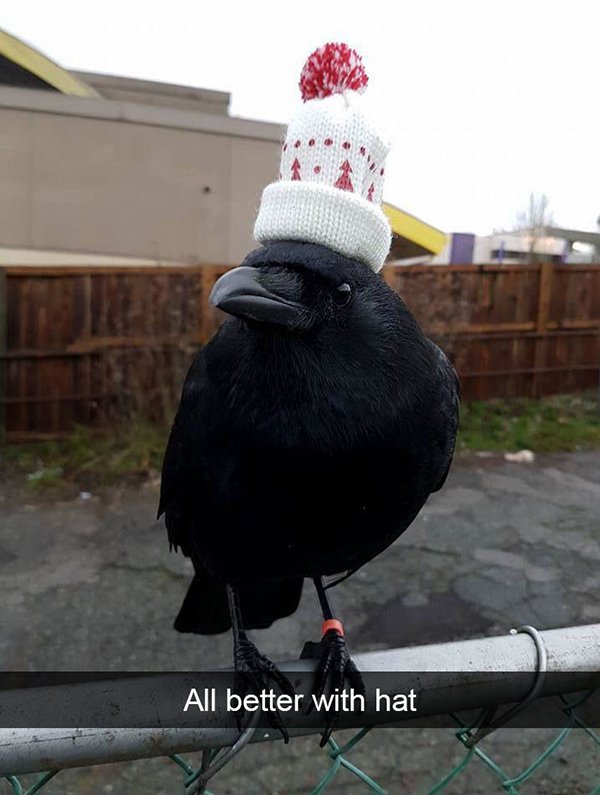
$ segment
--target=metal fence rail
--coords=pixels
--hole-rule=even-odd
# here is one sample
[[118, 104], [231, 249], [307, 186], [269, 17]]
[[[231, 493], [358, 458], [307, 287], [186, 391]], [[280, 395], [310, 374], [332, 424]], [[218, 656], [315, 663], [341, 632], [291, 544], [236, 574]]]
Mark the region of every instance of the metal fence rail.
[[[403, 672], [401, 692], [405, 692], [412, 672], [417, 689], [420, 673], [432, 675], [428, 690], [419, 697], [419, 717], [456, 713], [477, 707], [485, 711], [492, 704], [521, 702], [529, 696], [537, 682], [535, 697], [560, 696], [570, 724], [558, 733], [554, 742], [522, 773], [512, 778], [481, 749], [479, 742], [457, 716], [457, 738], [466, 746], [466, 754], [461, 763], [431, 789], [431, 793], [441, 792], [473, 759], [478, 759], [493, 770], [506, 792], [519, 793], [519, 784], [529, 778], [564, 741], [574, 727], [582, 728], [600, 754], [600, 736], [596, 730], [583, 724], [575, 709], [584, 699], [566, 699], [566, 694], [597, 686], [600, 669], [600, 623], [591, 625], [441, 644], [437, 644], [360, 654], [354, 658], [361, 670], [388, 673]], [[16, 775], [158, 756], [170, 756], [187, 774], [187, 792], [205, 791], [202, 770], [194, 770], [177, 754], [204, 749], [206, 767], [236, 741], [237, 731], [219, 728], [215, 717], [207, 713], [202, 729], [0, 729], [0, 776], [7, 776], [16, 793], [24, 792]], [[385, 792], [372, 778], [348, 761], [346, 755], [369, 730], [364, 729], [342, 748], [332, 739], [328, 747], [332, 767], [313, 792], [321, 793], [341, 769], [346, 769], [358, 776], [374, 792]], [[90, 682], [61, 686], [61, 698], [97, 698], [100, 684]], [[150, 698], [160, 688], [161, 674], [153, 677], [126, 680], [127, 689], [144, 688]], [[24, 691], [10, 690], [0, 695], [0, 709], [14, 710], [24, 695]], [[250, 729], [245, 740], [256, 742], [278, 739], [277, 732]], [[101, 684], [103, 697], [108, 703], [112, 691], [124, 686], [123, 680], [109, 680]], [[280, 666], [283, 671], [311, 670], [312, 661], [291, 661]], [[573, 674], [572, 685], [563, 678], [559, 692], [556, 678], [539, 676], [543, 668], [549, 673]], [[381, 723], [381, 714], [366, 712], [363, 720], [369, 728]], [[35, 699], [41, 704], [55, 688], [37, 688]], [[312, 730], [300, 725], [291, 735], [306, 734]], [[544, 653], [543, 666], [540, 654], [540, 643]], [[593, 793], [600, 793], [600, 781]]]

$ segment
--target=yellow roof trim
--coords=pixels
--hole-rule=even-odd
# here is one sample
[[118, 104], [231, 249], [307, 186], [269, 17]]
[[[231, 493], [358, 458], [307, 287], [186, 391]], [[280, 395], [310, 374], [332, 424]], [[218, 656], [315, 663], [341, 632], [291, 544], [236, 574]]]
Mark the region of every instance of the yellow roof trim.
[[99, 93], [64, 69], [28, 45], [0, 29], [0, 54], [6, 58], [42, 80], [63, 94], [84, 97], [100, 97]]
[[384, 201], [382, 208], [390, 223], [393, 233], [410, 241], [425, 249], [433, 254], [439, 254], [446, 244], [447, 240], [446, 234], [404, 211]]

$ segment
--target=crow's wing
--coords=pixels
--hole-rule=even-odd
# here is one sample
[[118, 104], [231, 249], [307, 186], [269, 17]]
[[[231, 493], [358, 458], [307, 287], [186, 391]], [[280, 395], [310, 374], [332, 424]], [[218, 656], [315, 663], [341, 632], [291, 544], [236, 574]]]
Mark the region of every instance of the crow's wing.
[[171, 430], [163, 462], [158, 518], [164, 513], [170, 546], [180, 548], [185, 555], [191, 555], [191, 542], [195, 529], [194, 524], [197, 513], [194, 506], [203, 504], [203, 493], [205, 489], [198, 453], [195, 449], [193, 427], [197, 426], [207, 391], [206, 363], [204, 350], [200, 350], [194, 360], [185, 380], [179, 405]]
[[442, 457], [440, 469], [441, 475], [434, 488], [434, 492], [440, 490], [445, 483], [454, 454], [456, 438], [458, 428], [460, 388], [459, 380], [456, 372], [443, 351], [432, 341], [428, 340], [433, 349], [434, 369], [436, 381], [441, 385], [441, 399], [437, 408], [442, 414], [441, 423], [445, 430], [441, 446]]

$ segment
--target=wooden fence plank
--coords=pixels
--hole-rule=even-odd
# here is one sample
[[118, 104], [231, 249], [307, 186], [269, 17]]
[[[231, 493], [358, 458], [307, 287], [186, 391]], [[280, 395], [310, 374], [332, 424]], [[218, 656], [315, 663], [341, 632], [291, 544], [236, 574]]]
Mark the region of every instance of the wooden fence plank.
[[[536, 329], [539, 335], [544, 335], [547, 329], [553, 292], [554, 278], [554, 265], [550, 262], [542, 262], [539, 267], [538, 300], [536, 318]], [[531, 397], [535, 398], [540, 396], [542, 392], [542, 368], [545, 362], [548, 346], [546, 336], [540, 336], [535, 342], [534, 363], [534, 371], [531, 383]]]

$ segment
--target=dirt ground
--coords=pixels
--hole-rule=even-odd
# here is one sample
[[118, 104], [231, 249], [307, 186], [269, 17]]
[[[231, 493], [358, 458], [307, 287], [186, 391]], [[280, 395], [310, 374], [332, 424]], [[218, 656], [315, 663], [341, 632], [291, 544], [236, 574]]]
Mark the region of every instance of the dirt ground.
[[[335, 604], [346, 626], [350, 648], [356, 651], [499, 634], [518, 624], [532, 624], [540, 629], [600, 622], [600, 453], [539, 456], [534, 464], [507, 463], [500, 456], [476, 457], [456, 463], [444, 491], [433, 496], [410, 529], [387, 551], [335, 591]], [[85, 500], [54, 501], [37, 497], [12, 481], [0, 490], [0, 664], [4, 670], [189, 670], [230, 665], [231, 641], [228, 635], [206, 638], [176, 635], [171, 625], [190, 578], [190, 563], [169, 551], [162, 525], [155, 522], [157, 483], [123, 487]], [[449, 730], [386, 729], [372, 732], [348, 756], [391, 793], [425, 793], [464, 756], [464, 749]], [[214, 795], [289, 795], [310, 792], [330, 764], [313, 737], [249, 747], [210, 783]], [[101, 793], [157, 795], [182, 792], [183, 777], [172, 762], [161, 759], [62, 772], [43, 789], [44, 795]], [[600, 782], [600, 749], [583, 732], [574, 732], [522, 788], [523, 793], [557, 795], [588, 793]], [[306, 639], [319, 635], [320, 615], [312, 588], [306, 588], [298, 614], [254, 635], [259, 647], [275, 660], [297, 657]], [[523, 771], [558, 733], [550, 730], [501, 730], [484, 741], [483, 749], [513, 777]], [[498, 781], [477, 758], [444, 792], [480, 795], [503, 791]], [[369, 791], [351, 772], [342, 769], [327, 792], [352, 794]]]

